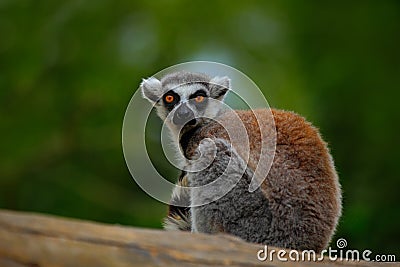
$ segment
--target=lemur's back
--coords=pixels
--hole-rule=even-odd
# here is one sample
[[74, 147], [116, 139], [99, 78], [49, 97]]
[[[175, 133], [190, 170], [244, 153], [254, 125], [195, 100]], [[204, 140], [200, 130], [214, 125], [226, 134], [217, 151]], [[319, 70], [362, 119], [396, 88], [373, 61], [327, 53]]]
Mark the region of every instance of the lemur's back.
[[[236, 111], [246, 128], [249, 137], [250, 151], [248, 166], [253, 172], [259, 159], [261, 138], [260, 128], [265, 138], [270, 138], [276, 126], [276, 151], [271, 168], [261, 187], [261, 191], [268, 202], [268, 208], [272, 214], [266, 241], [271, 245], [301, 249], [314, 249], [318, 251], [326, 247], [334, 231], [341, 212], [341, 192], [334, 166], [326, 144], [321, 138], [317, 130], [302, 117], [294, 113], [280, 110], [271, 110], [275, 124], [271, 123], [270, 114], [267, 110], [256, 110], [252, 111]], [[188, 143], [186, 153], [189, 157], [193, 154], [199, 142], [204, 138], [213, 137], [229, 140], [228, 134], [221, 125], [215, 122], [211, 122], [197, 130]], [[245, 159], [246, 144], [237, 144], [233, 146], [241, 157]], [[226, 113], [220, 116], [222, 121], [230, 121], [234, 119], [234, 114]], [[259, 126], [253, 112], [257, 114], [261, 126]]]

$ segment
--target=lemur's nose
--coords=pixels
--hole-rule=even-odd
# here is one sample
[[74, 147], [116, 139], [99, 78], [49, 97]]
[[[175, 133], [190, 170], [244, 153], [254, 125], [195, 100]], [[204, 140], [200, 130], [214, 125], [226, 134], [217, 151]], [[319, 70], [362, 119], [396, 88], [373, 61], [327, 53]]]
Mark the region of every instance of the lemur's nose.
[[173, 121], [174, 124], [179, 125], [183, 125], [188, 122], [194, 118], [194, 114], [192, 110], [188, 107], [186, 103], [182, 103], [177, 109], [174, 114]]

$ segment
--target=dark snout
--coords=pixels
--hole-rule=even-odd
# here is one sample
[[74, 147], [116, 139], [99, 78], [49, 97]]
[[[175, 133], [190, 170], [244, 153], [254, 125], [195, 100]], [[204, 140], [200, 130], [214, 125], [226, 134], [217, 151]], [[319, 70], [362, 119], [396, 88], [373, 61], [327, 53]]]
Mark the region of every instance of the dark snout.
[[184, 103], [180, 105], [176, 110], [173, 117], [173, 123], [177, 125], [183, 125], [189, 122], [191, 122], [194, 118], [194, 114], [192, 110], [185, 104], [187, 103]]

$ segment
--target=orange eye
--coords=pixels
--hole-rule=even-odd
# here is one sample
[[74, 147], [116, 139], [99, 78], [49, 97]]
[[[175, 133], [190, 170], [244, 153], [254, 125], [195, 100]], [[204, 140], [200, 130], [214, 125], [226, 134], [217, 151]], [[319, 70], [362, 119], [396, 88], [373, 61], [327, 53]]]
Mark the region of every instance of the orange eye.
[[199, 96], [196, 97], [195, 100], [198, 104], [199, 103], [203, 101], [204, 100], [204, 96], [199, 95]]
[[165, 101], [168, 103], [172, 103], [174, 100], [174, 96], [170, 95], [168, 95], [165, 97]]

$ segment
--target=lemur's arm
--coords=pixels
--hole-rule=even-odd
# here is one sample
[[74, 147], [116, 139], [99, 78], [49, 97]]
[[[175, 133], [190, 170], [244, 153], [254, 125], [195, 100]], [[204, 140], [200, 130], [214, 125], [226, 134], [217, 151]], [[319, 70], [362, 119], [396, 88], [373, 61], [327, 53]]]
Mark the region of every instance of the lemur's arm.
[[[216, 181], [214, 187], [203, 190], [191, 190], [191, 203], [194, 204], [212, 200], [215, 195], [220, 193], [223, 188], [229, 187], [233, 187], [227, 194], [209, 204], [191, 208], [192, 222], [192, 232], [199, 232], [211, 233], [224, 232], [233, 234], [247, 240], [254, 240], [254, 242], [263, 242], [271, 220], [271, 215], [268, 208], [268, 202], [260, 190], [250, 193], [248, 188], [252, 174], [252, 170], [248, 168], [246, 163], [231, 146], [227, 141], [218, 138], [214, 140], [217, 150], [215, 157], [210, 165], [205, 169], [201, 171], [187, 174], [189, 183], [191, 187], [203, 186], [212, 182]], [[198, 148], [202, 156], [209, 157], [214, 155], [212, 152], [215, 146], [209, 141], [201, 143]], [[205, 166], [193, 166], [201, 168]], [[242, 231], [246, 229], [249, 231]]]

